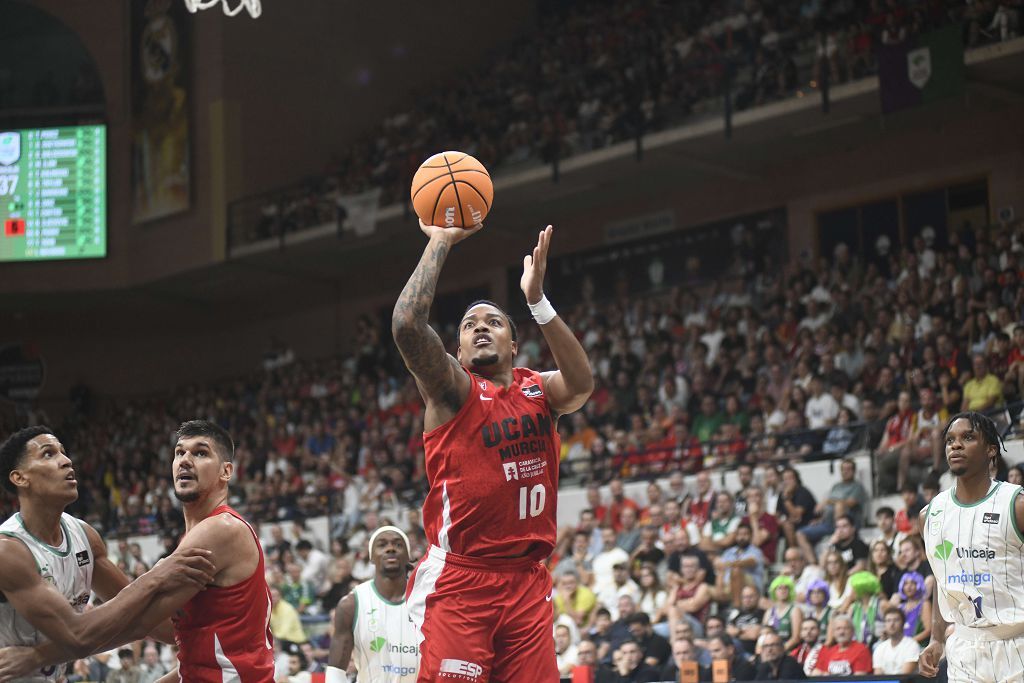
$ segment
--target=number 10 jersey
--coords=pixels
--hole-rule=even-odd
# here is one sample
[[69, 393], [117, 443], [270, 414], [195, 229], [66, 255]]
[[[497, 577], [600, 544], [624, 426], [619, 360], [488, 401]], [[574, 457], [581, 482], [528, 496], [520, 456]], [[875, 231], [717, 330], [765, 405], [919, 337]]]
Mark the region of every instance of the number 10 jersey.
[[424, 434], [425, 464], [430, 489], [423, 506], [424, 526], [428, 542], [448, 552], [480, 558], [517, 557], [546, 558], [553, 549], [556, 537], [556, 510], [560, 445], [554, 417], [548, 404], [541, 375], [527, 368], [514, 368], [512, 385], [506, 388], [494, 384], [490, 379], [470, 373], [471, 390], [459, 412], [448, 422]]

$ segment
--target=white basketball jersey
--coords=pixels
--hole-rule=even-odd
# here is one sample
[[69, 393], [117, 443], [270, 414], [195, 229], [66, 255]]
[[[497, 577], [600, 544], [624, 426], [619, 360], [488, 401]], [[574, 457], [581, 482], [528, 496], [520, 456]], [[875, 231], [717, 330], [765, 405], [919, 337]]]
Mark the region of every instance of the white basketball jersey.
[[[63, 534], [63, 541], [60, 547], [50, 546], [33, 536], [24, 526], [19, 512], [0, 525], [0, 534], [21, 540], [32, 554], [42, 578], [66, 598], [75, 611], [81, 613], [90, 598], [94, 560], [90, 544], [81, 521], [65, 513], [61, 517], [60, 523]], [[45, 640], [45, 636], [14, 610], [15, 609], [4, 599], [0, 604], [0, 647], [19, 645], [32, 646]], [[64, 680], [65, 665], [47, 667], [36, 674], [18, 680], [35, 682]]]
[[417, 679], [420, 657], [418, 633], [409, 617], [405, 601], [393, 603], [382, 598], [377, 591], [374, 582], [370, 580], [356, 586], [353, 592], [356, 598], [356, 613], [353, 628], [354, 644], [353, 657], [356, 666], [358, 683], [411, 683]]
[[1015, 522], [1014, 502], [1022, 487], [1002, 482], [994, 482], [988, 494], [980, 502], [966, 506], [957, 501], [954, 487], [938, 494], [925, 510], [924, 535], [926, 553], [935, 577], [940, 611], [947, 622], [976, 628], [1024, 624], [1024, 537]]

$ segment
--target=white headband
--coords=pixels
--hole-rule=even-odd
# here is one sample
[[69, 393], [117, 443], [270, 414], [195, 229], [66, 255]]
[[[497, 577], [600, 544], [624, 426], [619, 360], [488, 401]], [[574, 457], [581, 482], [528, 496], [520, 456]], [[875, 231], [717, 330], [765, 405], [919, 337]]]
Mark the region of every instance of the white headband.
[[374, 542], [381, 533], [386, 532], [393, 532], [399, 535], [403, 540], [407, 549], [407, 553], [411, 558], [411, 547], [408, 537], [404, 531], [394, 526], [387, 525], [379, 528], [373, 532], [369, 539], [368, 548], [370, 558], [372, 561], [372, 551]]

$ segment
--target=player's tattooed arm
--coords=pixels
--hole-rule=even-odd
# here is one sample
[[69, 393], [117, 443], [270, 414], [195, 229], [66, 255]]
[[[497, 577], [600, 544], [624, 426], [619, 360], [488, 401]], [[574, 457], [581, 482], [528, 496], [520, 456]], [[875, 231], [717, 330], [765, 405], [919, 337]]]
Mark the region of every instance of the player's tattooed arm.
[[350, 593], [339, 601], [334, 613], [334, 628], [331, 640], [328, 661], [329, 666], [345, 671], [349, 667], [354, 646], [354, 629], [356, 606], [356, 599], [354, 593]]
[[407, 367], [415, 378], [421, 394], [427, 402], [440, 404], [450, 411], [459, 411], [469, 388], [469, 379], [454, 358], [447, 353], [441, 340], [429, 324], [429, 315], [441, 270], [453, 245], [480, 229], [442, 228], [421, 223], [421, 227], [430, 239], [417, 266], [402, 291], [394, 307], [392, 318], [392, 334]]

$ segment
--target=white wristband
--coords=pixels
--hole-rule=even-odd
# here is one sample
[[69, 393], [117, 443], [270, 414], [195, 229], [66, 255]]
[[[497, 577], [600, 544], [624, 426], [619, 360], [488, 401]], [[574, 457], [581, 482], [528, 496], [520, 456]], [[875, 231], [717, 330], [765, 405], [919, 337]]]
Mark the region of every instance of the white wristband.
[[325, 683], [348, 683], [349, 678], [346, 672], [339, 668], [327, 665], [325, 675]]
[[557, 314], [553, 307], [545, 295], [542, 295], [542, 299], [538, 303], [534, 304], [527, 303], [536, 322], [541, 325], [549, 323]]

